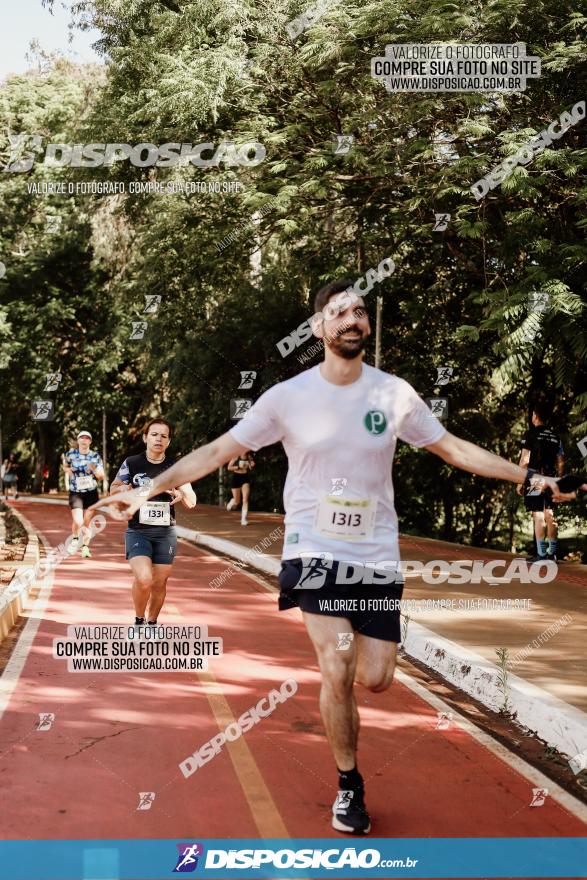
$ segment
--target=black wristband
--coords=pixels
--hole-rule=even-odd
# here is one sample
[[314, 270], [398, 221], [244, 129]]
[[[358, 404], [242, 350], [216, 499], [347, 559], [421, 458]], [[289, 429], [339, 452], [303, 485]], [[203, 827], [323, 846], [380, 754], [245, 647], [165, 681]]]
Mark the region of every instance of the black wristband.
[[557, 481], [560, 491], [566, 493], [576, 491], [582, 485], [587, 484], [587, 475], [573, 475], [569, 474], [558, 479]]

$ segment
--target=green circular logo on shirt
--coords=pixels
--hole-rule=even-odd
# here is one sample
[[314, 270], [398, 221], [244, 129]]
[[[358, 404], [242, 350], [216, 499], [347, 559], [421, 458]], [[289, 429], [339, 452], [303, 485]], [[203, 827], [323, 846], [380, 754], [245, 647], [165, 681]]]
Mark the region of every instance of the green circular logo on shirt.
[[373, 435], [378, 435], [383, 433], [387, 426], [387, 420], [385, 414], [380, 410], [371, 410], [365, 415], [364, 422], [365, 426], [369, 433]]

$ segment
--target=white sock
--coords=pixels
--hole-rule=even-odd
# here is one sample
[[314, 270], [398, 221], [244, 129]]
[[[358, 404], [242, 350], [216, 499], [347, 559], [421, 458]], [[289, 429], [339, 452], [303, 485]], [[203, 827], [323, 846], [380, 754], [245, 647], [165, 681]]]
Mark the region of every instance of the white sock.
[[243, 506], [241, 516], [241, 522], [245, 522], [247, 519], [248, 511], [248, 507]]
[[235, 504], [235, 499], [233, 498], [228, 502], [226, 510], [227, 509], [228, 511], [232, 510]]

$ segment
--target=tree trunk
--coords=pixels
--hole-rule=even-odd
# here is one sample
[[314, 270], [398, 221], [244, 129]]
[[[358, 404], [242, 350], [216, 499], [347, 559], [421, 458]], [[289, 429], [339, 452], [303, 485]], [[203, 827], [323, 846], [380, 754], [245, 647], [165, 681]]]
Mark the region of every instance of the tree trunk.
[[58, 453], [56, 449], [57, 443], [57, 431], [53, 422], [46, 423], [38, 423], [37, 456], [36, 455], [32, 492], [39, 495], [42, 491], [43, 473], [46, 462], [50, 463], [50, 474], [51, 472], [51, 465]]
[[447, 486], [443, 495], [443, 501], [444, 523], [442, 533], [442, 539], [446, 541], [454, 541], [454, 508], [453, 495], [450, 489], [450, 486]]

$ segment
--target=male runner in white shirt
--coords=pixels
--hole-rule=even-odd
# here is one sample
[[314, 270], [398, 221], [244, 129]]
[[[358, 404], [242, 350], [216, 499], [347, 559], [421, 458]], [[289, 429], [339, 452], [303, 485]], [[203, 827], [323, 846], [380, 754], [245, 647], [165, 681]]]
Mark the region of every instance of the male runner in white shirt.
[[[339, 773], [339, 792], [333, 808], [333, 828], [358, 835], [370, 831], [370, 819], [365, 807], [363, 780], [356, 766], [359, 720], [354, 691], [355, 681], [377, 693], [391, 685], [400, 635], [398, 610], [377, 610], [377, 598], [401, 599], [401, 577], [396, 577], [399, 555], [397, 518], [394, 506], [392, 464], [397, 438], [433, 452], [449, 464], [478, 475], [551, 488], [555, 500], [571, 500], [576, 494], [561, 495], [554, 478], [541, 477], [446, 431], [407, 382], [363, 363], [363, 351], [371, 329], [362, 298], [348, 291], [354, 282], [345, 279], [323, 287], [316, 296], [315, 311], [323, 314], [313, 333], [325, 342], [323, 363], [265, 391], [238, 425], [210, 443], [190, 453], [154, 480], [150, 497], [174, 486], [200, 479], [245, 452], [281, 441], [288, 458], [288, 473], [284, 489], [285, 531], [279, 607], [299, 606], [317, 654], [322, 677], [320, 708], [328, 739]], [[114, 505], [113, 516], [129, 519], [146, 499], [136, 492], [124, 492], [100, 503]], [[341, 651], [341, 637], [348, 647]]]

